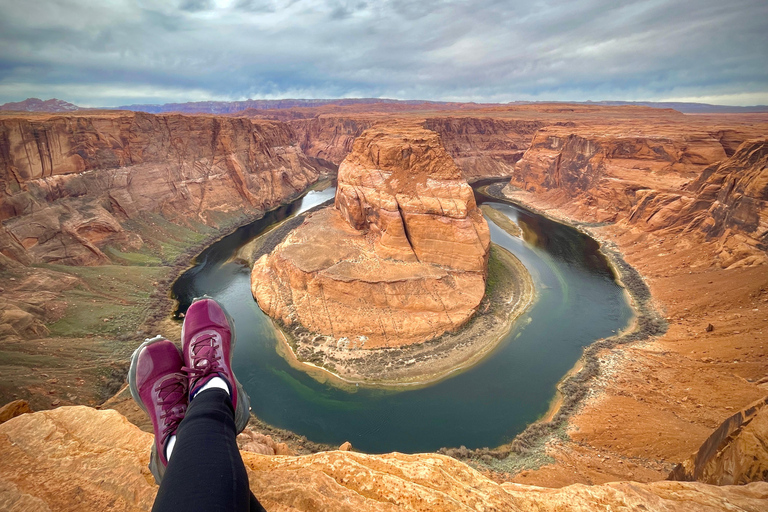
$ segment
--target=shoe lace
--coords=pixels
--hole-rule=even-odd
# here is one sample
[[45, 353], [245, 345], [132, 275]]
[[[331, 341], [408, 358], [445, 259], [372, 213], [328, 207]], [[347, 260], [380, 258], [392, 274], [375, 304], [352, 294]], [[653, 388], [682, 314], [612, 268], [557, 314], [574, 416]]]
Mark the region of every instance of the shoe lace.
[[163, 429], [161, 433], [161, 438], [162, 442], [176, 431], [186, 412], [187, 406], [185, 402], [187, 398], [187, 378], [181, 373], [174, 373], [156, 385], [157, 394], [161, 408], [160, 418], [163, 423]]
[[[205, 376], [217, 373], [222, 370], [220, 353], [218, 349], [218, 342], [216, 336], [212, 334], [201, 336], [190, 343], [191, 358], [191, 367], [184, 366], [182, 370], [186, 372], [192, 383]], [[190, 384], [190, 388], [194, 387], [194, 384]]]

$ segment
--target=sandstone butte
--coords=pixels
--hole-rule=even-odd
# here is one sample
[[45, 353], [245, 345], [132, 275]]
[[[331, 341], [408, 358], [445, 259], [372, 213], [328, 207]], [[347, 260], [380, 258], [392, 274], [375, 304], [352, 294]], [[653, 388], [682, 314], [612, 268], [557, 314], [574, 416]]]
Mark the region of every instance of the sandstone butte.
[[[667, 325], [666, 333], [645, 341], [600, 350], [586, 400], [567, 419], [564, 438], [549, 439], [541, 450], [554, 461], [493, 480], [513, 480], [500, 485], [481, 479], [459, 461], [436, 455], [368, 455], [330, 452], [295, 458], [244, 455], [256, 490], [274, 510], [342, 508], [347, 497], [362, 510], [398, 509], [403, 489], [431, 504], [435, 495], [458, 511], [482, 489], [502, 489], [505, 510], [628, 508], [639, 504], [650, 510], [764, 510], [767, 497], [763, 482], [737, 487], [662, 481], [681, 460], [685, 476], [721, 483], [759, 478], [765, 421], [746, 412], [768, 394], [766, 332], [768, 325], [768, 274], [765, 270], [766, 146], [768, 115], [691, 115], [650, 108], [539, 104], [506, 106], [458, 106], [452, 110], [291, 109], [228, 117], [133, 114], [124, 112], [76, 112], [63, 115], [0, 113], [0, 230], [2, 403], [24, 396], [37, 410], [59, 405], [98, 404], [113, 390], [109, 374], [123, 383], [124, 361], [138, 342], [133, 333], [115, 335], [83, 305], [138, 310], [134, 327], [173, 333], [173, 324], [158, 321], [154, 310], [171, 307], [146, 296], [168, 292], [168, 262], [147, 268], [113, 256], [144, 250], [168, 259], [166, 241], [190, 228], [214, 233], [242, 213], [269, 207], [300, 191], [331, 163], [341, 163], [363, 130], [398, 119], [435, 130], [468, 179], [489, 175], [510, 177], [507, 195], [550, 216], [578, 225], [638, 269]], [[0, 426], [0, 508], [28, 510], [105, 509], [148, 509], [153, 491], [145, 465], [150, 438], [112, 411], [65, 407], [17, 417]], [[237, 160], [255, 205], [240, 193], [239, 177], [226, 163]], [[260, 460], [261, 478], [277, 490], [269, 497], [254, 477], [254, 460]], [[56, 326], [72, 318], [85, 329], [71, 334]], [[63, 262], [71, 266], [32, 266]], [[148, 290], [134, 283], [148, 280]], [[307, 474], [307, 485], [295, 477]]]
[[298, 323], [310, 331], [348, 342], [350, 348], [378, 348], [420, 343], [462, 326], [476, 310], [484, 295], [490, 242], [488, 226], [474, 200], [473, 192], [444, 148], [437, 133], [418, 127], [400, 127], [369, 128], [356, 140], [351, 152], [340, 165], [334, 207], [313, 214], [270, 254], [262, 256], [254, 265], [251, 279], [252, 293], [264, 311], [288, 326]]

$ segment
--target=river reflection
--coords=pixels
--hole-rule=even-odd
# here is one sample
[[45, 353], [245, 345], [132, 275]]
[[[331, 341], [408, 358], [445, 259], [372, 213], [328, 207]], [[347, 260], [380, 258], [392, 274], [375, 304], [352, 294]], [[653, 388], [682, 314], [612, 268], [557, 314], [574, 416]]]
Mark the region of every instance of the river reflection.
[[625, 327], [633, 314], [622, 291], [595, 242], [577, 231], [510, 204], [500, 202], [476, 192], [478, 203], [486, 203], [522, 225], [524, 238], [513, 237], [489, 221], [492, 241], [514, 253], [530, 271], [536, 287], [537, 301], [519, 320], [491, 356], [469, 370], [425, 388], [401, 391], [356, 388], [350, 391], [323, 384], [291, 366], [276, 353], [277, 338], [269, 319], [260, 310], [250, 294], [250, 269], [242, 263], [229, 261], [236, 250], [273, 224], [332, 198], [335, 188], [318, 192], [314, 192], [213, 244], [198, 257], [196, 265], [180, 277], [172, 289], [183, 312], [194, 297], [206, 293], [221, 302], [235, 319], [237, 334], [234, 365], [237, 376], [251, 396], [253, 411], [261, 420], [303, 435], [313, 441], [334, 444], [350, 441], [355, 448], [369, 452], [410, 452], [433, 451], [443, 446], [492, 447], [509, 440], [546, 412], [557, 382], [579, 359], [582, 347]]

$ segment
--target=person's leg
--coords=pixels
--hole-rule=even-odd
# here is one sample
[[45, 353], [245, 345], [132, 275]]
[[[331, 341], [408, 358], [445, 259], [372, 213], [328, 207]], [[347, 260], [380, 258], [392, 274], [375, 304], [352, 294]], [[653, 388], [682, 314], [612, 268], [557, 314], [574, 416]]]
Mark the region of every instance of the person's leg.
[[236, 429], [232, 404], [228, 393], [221, 389], [207, 389], [198, 393], [190, 403], [187, 412], [176, 433], [177, 438], [152, 511], [182, 510], [186, 512], [203, 511], [240, 511], [253, 510], [252, 502], [257, 506], [256, 510], [264, 510], [250, 492], [247, 474], [236, 443]]
[[177, 431], [176, 443], [169, 457], [169, 464], [153, 509], [157, 511], [170, 510], [201, 511], [216, 510], [237, 511], [264, 510], [249, 489], [246, 471], [236, 444], [236, 435], [245, 428], [250, 416], [249, 398], [236, 378], [231, 366], [235, 342], [234, 323], [224, 310], [215, 300], [205, 297], [193, 302], [187, 310], [182, 330], [182, 354], [184, 362], [183, 370], [189, 378], [189, 408]]

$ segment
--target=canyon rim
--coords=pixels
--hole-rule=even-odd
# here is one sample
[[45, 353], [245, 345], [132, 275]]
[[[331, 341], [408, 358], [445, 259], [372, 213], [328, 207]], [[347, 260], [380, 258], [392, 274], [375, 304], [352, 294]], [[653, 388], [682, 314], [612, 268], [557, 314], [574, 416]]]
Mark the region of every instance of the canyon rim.
[[[148, 436], [127, 423], [124, 416], [147, 428], [135, 407], [118, 392], [124, 380], [125, 361], [144, 333], [160, 329], [171, 335], [180, 328], [170, 317], [175, 305], [166, 297], [171, 282], [206, 244], [304, 191], [321, 176], [334, 176], [340, 163], [338, 203], [344, 207], [317, 211], [286, 240], [323, 219], [351, 237], [361, 236], [349, 221], [391, 234], [391, 240], [365, 239], [369, 257], [399, 255], [403, 266], [420, 264], [419, 236], [435, 230], [389, 231], [385, 221], [435, 213], [404, 199], [389, 209], [359, 198], [370, 191], [343, 174], [355, 168], [352, 178], [366, 176], [367, 155], [348, 157], [357, 149], [381, 144], [401, 157], [386, 141], [410, 139], [417, 155], [420, 141], [439, 139], [445, 152], [436, 156], [450, 171], [448, 181], [462, 201], [446, 209], [439, 182], [418, 195], [420, 203], [437, 205], [454, 215], [440, 225], [479, 222], [463, 179], [508, 176], [503, 193], [551, 217], [562, 219], [586, 231], [637, 270], [668, 327], [665, 333], [624, 345], [598, 344], [576, 377], [585, 379], [585, 391], [554, 437], [536, 438], [544, 444], [475, 452], [449, 447], [449, 453], [474, 465], [494, 479], [521, 483], [496, 484], [457, 460], [435, 455], [397, 457], [325, 452], [305, 456], [274, 454], [311, 451], [286, 433], [256, 425], [275, 440], [242, 444], [262, 455], [244, 451], [254, 488], [276, 490], [267, 501], [275, 509], [314, 496], [313, 485], [291, 488], [291, 471], [303, 472], [311, 482], [328, 482], [338, 491], [306, 508], [337, 505], [351, 496], [341, 488], [349, 475], [332, 473], [337, 463], [373, 471], [359, 481], [396, 500], [393, 509], [417, 509], [395, 488], [416, 486], [412, 479], [391, 480], [400, 471], [429, 471], [423, 489], [407, 494], [427, 499], [440, 486], [446, 510], [460, 509], [471, 499], [452, 494], [471, 487], [486, 489], [479, 501], [515, 509], [531, 502], [543, 508], [579, 498], [586, 508], [601, 500], [641, 499], [651, 509], [712, 506], [713, 511], [734, 502], [746, 510], [759, 510], [768, 496], [763, 483], [734, 487], [659, 481], [692, 455], [727, 418], [765, 396], [765, 246], [766, 118], [761, 115], [685, 116], [676, 112], [635, 107], [555, 106], [468, 106], [462, 111], [405, 110], [400, 112], [313, 113], [313, 117], [282, 121], [241, 114], [226, 116], [99, 112], [1, 114], [3, 145], [2, 318], [3, 352], [3, 401], [26, 398], [39, 413], [25, 413], [3, 424], [2, 498], [23, 508], [60, 508], [64, 501], [49, 489], [89, 483], [88, 472], [78, 484], [54, 464], [43, 467], [47, 488], [31, 470], [39, 462], [24, 453], [42, 453], [59, 445], [43, 442], [45, 431], [64, 438], [73, 434], [97, 447], [109, 444], [112, 434], [126, 443], [122, 459], [91, 458], [100, 448], [62, 451], [71, 468], [93, 468], [115, 480], [115, 492], [102, 487], [88, 499], [65, 495], [91, 510], [112, 502], [127, 510], [145, 510], [155, 490], [141, 481]], [[761, 419], [735, 429], [748, 437], [722, 452], [746, 475], [760, 475], [759, 466], [744, 467], [755, 457], [748, 436], [759, 436]], [[477, 252], [462, 253], [460, 270], [482, 276], [488, 249], [476, 234]], [[444, 483], [444, 474], [464, 475], [461, 485]], [[525, 453], [539, 454], [535, 464], [525, 465]], [[367, 497], [362, 509], [382, 508]], [[380, 476], [392, 485], [373, 484]], [[464, 167], [487, 170], [470, 174]], [[622, 480], [641, 484], [606, 484]], [[723, 467], [717, 460], [705, 467]]]

